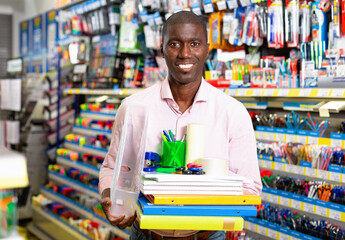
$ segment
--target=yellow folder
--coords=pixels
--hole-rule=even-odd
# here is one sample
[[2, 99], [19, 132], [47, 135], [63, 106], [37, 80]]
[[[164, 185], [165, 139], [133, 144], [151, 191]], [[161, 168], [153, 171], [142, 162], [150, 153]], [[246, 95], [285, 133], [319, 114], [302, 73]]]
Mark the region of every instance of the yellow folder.
[[152, 204], [159, 205], [261, 205], [261, 197], [250, 193], [244, 190], [244, 195], [155, 195], [146, 195]]
[[214, 231], [218, 230], [231, 231], [242, 231], [244, 222], [242, 217], [233, 217], [211, 216], [190, 216], [168, 215], [143, 215], [141, 211], [139, 205], [137, 211], [139, 219], [140, 224], [140, 228], [145, 229], [175, 230], [207, 230]]

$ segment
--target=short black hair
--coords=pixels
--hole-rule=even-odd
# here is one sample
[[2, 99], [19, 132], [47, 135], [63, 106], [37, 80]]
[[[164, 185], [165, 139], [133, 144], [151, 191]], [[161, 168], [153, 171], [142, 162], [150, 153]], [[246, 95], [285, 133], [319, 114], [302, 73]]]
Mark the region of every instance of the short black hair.
[[205, 34], [206, 42], [208, 42], [207, 32], [207, 28], [205, 20], [200, 16], [197, 15], [190, 11], [179, 11], [179, 12], [172, 14], [163, 25], [162, 34], [162, 41], [164, 44], [164, 37], [166, 33], [169, 26], [176, 24], [190, 24], [201, 25]]

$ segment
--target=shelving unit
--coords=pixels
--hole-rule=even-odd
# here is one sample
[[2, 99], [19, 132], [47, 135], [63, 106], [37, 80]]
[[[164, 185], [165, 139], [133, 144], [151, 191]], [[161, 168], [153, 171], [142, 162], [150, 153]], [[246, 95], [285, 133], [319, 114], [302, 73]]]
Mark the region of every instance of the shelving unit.
[[[77, 203], [70, 199], [60, 194], [56, 193], [51, 190], [44, 187], [41, 187], [41, 193], [48, 197], [50, 199], [60, 203], [79, 213], [85, 217], [94, 221], [96, 221], [111, 228], [113, 228], [113, 226], [109, 224], [107, 220], [102, 217], [95, 214], [90, 210]], [[128, 239], [129, 237], [129, 231], [128, 229], [122, 230], [122, 231], [116, 228], [114, 228], [115, 233], [119, 236], [123, 238]]]
[[261, 197], [263, 201], [268, 201], [271, 203], [287, 207], [306, 212], [310, 214], [318, 215], [318, 216], [330, 218], [334, 220], [338, 221], [338, 225], [344, 224], [345, 220], [345, 206], [343, 205], [330, 202], [327, 202], [316, 199], [312, 199], [298, 194], [290, 193], [285, 191], [263, 187], [263, 189]]
[[60, 175], [53, 172], [49, 171], [48, 175], [49, 179], [58, 183], [69, 186], [73, 188], [90, 196], [100, 200], [101, 198], [98, 192], [98, 190], [97, 188], [93, 188], [86, 185], [70, 178], [63, 176]]
[[271, 161], [263, 160], [259, 160], [259, 166], [264, 169], [276, 170], [276, 171], [284, 173], [293, 174], [303, 177], [309, 177], [314, 178], [325, 181], [330, 181], [340, 183], [345, 183], [345, 175], [344, 173], [340, 173], [328, 171], [306, 167], [299, 166], [282, 163]]
[[83, 135], [88, 136], [93, 136], [101, 134], [101, 135], [105, 135], [109, 138], [110, 138], [112, 133], [111, 130], [93, 129], [85, 127], [81, 127], [81, 126], [74, 125], [73, 127], [73, 131], [74, 133]]
[[312, 237], [312, 236], [301, 233], [284, 227], [281, 227], [275, 224], [266, 221], [251, 217], [243, 217], [245, 221], [244, 223], [244, 227], [245, 229], [258, 234], [262, 236], [263, 237], [271, 239], [290, 240], [300, 239], [303, 240], [321, 240], [318, 238]]
[[99, 148], [91, 146], [85, 144], [82, 146], [78, 146], [80, 145], [72, 142], [66, 141], [65, 142], [64, 146], [69, 149], [79, 152], [84, 153], [88, 153], [93, 154], [99, 156], [105, 157], [107, 153], [107, 149]]
[[[93, 239], [89, 237], [64, 221], [57, 217], [53, 214], [48, 212], [49, 211], [44, 211], [40, 208], [36, 206], [33, 205], [32, 208], [35, 214], [36, 214], [40, 217], [46, 220], [46, 225], [44, 222], [38, 223], [35, 224], [39, 226], [39, 227], [46, 231], [48, 230], [50, 234], [59, 234], [58, 228], [59, 230], [60, 228], [63, 232], [63, 236], [66, 237], [66, 235], [72, 237], [69, 239], [91, 240]], [[56, 229], [52, 228], [51, 223], [53, 223]], [[57, 238], [60, 239], [62, 238]]]
[[79, 169], [84, 172], [89, 173], [93, 175], [98, 177], [100, 169], [91, 165], [76, 161], [71, 160], [67, 158], [60, 156], [59, 155], [56, 159], [56, 162], [61, 165], [75, 168]]
[[96, 120], [114, 120], [115, 116], [115, 114], [109, 113], [96, 112], [90, 111], [81, 111], [80, 116], [83, 118], [90, 118]]

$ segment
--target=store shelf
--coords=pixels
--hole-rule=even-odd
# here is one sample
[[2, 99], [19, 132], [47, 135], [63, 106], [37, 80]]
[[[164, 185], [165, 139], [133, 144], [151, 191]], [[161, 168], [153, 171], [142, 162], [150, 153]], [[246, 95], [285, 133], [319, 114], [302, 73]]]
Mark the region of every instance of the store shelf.
[[[72, 105], [74, 102], [74, 97], [72, 96], [68, 96], [63, 98], [60, 100], [60, 109], [67, 106]], [[55, 110], [57, 110], [57, 104], [56, 102], [50, 105], [45, 107], [45, 110], [49, 110], [47, 111], [51, 112]]]
[[257, 131], [255, 132], [256, 136], [256, 139], [260, 140], [273, 141], [291, 142], [295, 142], [305, 144], [312, 144], [325, 145], [333, 147], [340, 147], [344, 148], [345, 141], [331, 138], [327, 138], [311, 136], [295, 134], [287, 134], [274, 132], [273, 128], [272, 127], [272, 131]]
[[75, 239], [82, 240], [92, 240], [91, 238], [84, 234], [80, 232], [74, 227], [68, 224], [68, 222], [64, 221], [53, 214], [47, 211], [45, 211], [38, 207], [34, 205], [32, 205], [32, 207], [33, 211], [46, 219], [51, 222], [52, 222], [62, 229], [75, 237]]
[[69, 186], [73, 188], [90, 196], [100, 200], [101, 199], [97, 189], [95, 188], [90, 187], [84, 184], [77, 181], [64, 176], [62, 176], [56, 173], [49, 171], [48, 176], [50, 180], [57, 182], [61, 184]]
[[99, 156], [104, 157], [105, 157], [108, 151], [107, 149], [99, 148], [91, 146], [84, 144], [83, 146], [79, 146], [79, 144], [73, 142], [67, 141], [64, 142], [64, 147], [68, 149], [74, 150], [75, 151], [84, 153], [88, 153]]
[[132, 89], [125, 88], [121, 89], [110, 89], [112, 90], [106, 89], [66, 89], [64, 90], [64, 94], [71, 94], [90, 95], [102, 95], [117, 96], [121, 97], [122, 95], [123, 97], [131, 95], [144, 89], [142, 88], [134, 88]]
[[238, 97], [274, 97], [297, 98], [331, 98], [340, 99], [345, 97], [345, 88], [336, 88], [332, 89], [328, 88], [305, 88], [287, 89], [253, 88], [241, 88], [239, 89], [222, 89], [225, 93], [231, 96]]
[[[59, 134], [60, 140], [63, 140], [65, 136], [71, 132], [72, 128], [73, 125], [68, 123], [64, 126], [61, 127], [60, 130]], [[55, 131], [56, 132], [49, 133], [46, 137], [50, 145], [55, 145], [57, 140], [57, 132]]]
[[93, 175], [98, 177], [100, 169], [97, 167], [87, 164], [83, 163], [79, 161], [74, 161], [64, 157], [60, 156], [59, 155], [56, 159], [56, 161], [58, 164], [70, 167], [76, 168], [82, 171]]
[[73, 127], [73, 133], [75, 133], [88, 136], [105, 135], [110, 139], [111, 137], [112, 131], [110, 130], [95, 129], [91, 129], [86, 127], [83, 127], [75, 125]]
[[298, 210], [324, 217], [330, 218], [340, 222], [345, 222], [345, 206], [331, 202], [327, 202], [316, 199], [308, 198], [308, 197], [292, 193], [285, 191], [263, 187], [261, 197], [263, 201], [269, 201], [270, 203], [277, 204], [287, 207], [293, 208]]
[[26, 227], [29, 232], [36, 236], [40, 239], [49, 240], [56, 240], [47, 234], [33, 223], [31, 223]]
[[[68, 120], [71, 119], [73, 120], [75, 111], [76, 110], [73, 109], [69, 110], [65, 112], [60, 115], [60, 123]], [[49, 127], [51, 131], [55, 131], [57, 126], [57, 118], [53, 118], [53, 119], [47, 121], [46, 123]]]
[[287, 240], [291, 239], [312, 240], [319, 240], [319, 238], [314, 237], [292, 230], [288, 228], [279, 226], [270, 222], [255, 218], [251, 217], [243, 217], [244, 221], [244, 228], [261, 235], [267, 237], [274, 239]]
[[1, 240], [23, 240], [25, 239], [21, 237], [16, 235], [17, 236], [13, 236], [5, 238], [1, 238]]
[[90, 210], [77, 203], [70, 199], [60, 194], [56, 193], [51, 190], [44, 187], [41, 187], [41, 193], [48, 197], [50, 199], [60, 203], [69, 208], [77, 212], [87, 218], [94, 221], [101, 223], [101, 224], [114, 229], [114, 233], [119, 236], [125, 239], [129, 239], [129, 230], [126, 229], [122, 230], [116, 228], [110, 224], [109, 224], [107, 220], [102, 217], [95, 214]]
[[116, 114], [112, 113], [106, 113], [90, 111], [81, 111], [80, 116], [82, 118], [89, 118], [95, 120], [114, 120]]
[[[290, 89], [250, 88], [241, 88], [237, 89], [219, 89], [230, 96], [239, 97], [277, 97], [300, 98], [345, 98], [345, 88], [333, 88], [335, 89], [327, 88], [322, 89], [318, 88], [302, 88]], [[135, 93], [143, 89], [139, 88], [135, 89], [116, 89], [112, 90], [102, 89], [67, 89], [63, 92], [66, 94], [73, 94], [96, 95], [106, 95], [123, 96], [127, 96]]]
[[343, 173], [339, 173], [330, 171], [326, 171], [318, 169], [314, 169], [312, 168], [293, 165], [278, 162], [263, 160], [259, 160], [259, 164], [260, 168], [265, 169], [275, 170], [281, 172], [295, 174], [300, 176], [316, 178], [322, 180], [327, 181], [331, 181], [339, 183], [345, 183], [345, 174]]

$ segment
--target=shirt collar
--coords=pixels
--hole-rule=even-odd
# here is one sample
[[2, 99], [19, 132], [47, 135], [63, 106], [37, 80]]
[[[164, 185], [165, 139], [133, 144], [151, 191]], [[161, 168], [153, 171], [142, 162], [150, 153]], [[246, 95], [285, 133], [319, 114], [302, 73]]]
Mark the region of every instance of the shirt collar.
[[[209, 100], [208, 99], [207, 94], [207, 88], [205, 80], [202, 78], [201, 84], [195, 97], [194, 102], [205, 101]], [[167, 78], [162, 82], [161, 89], [161, 98], [164, 99], [169, 99], [174, 100], [172, 94], [169, 83], [169, 82]]]

